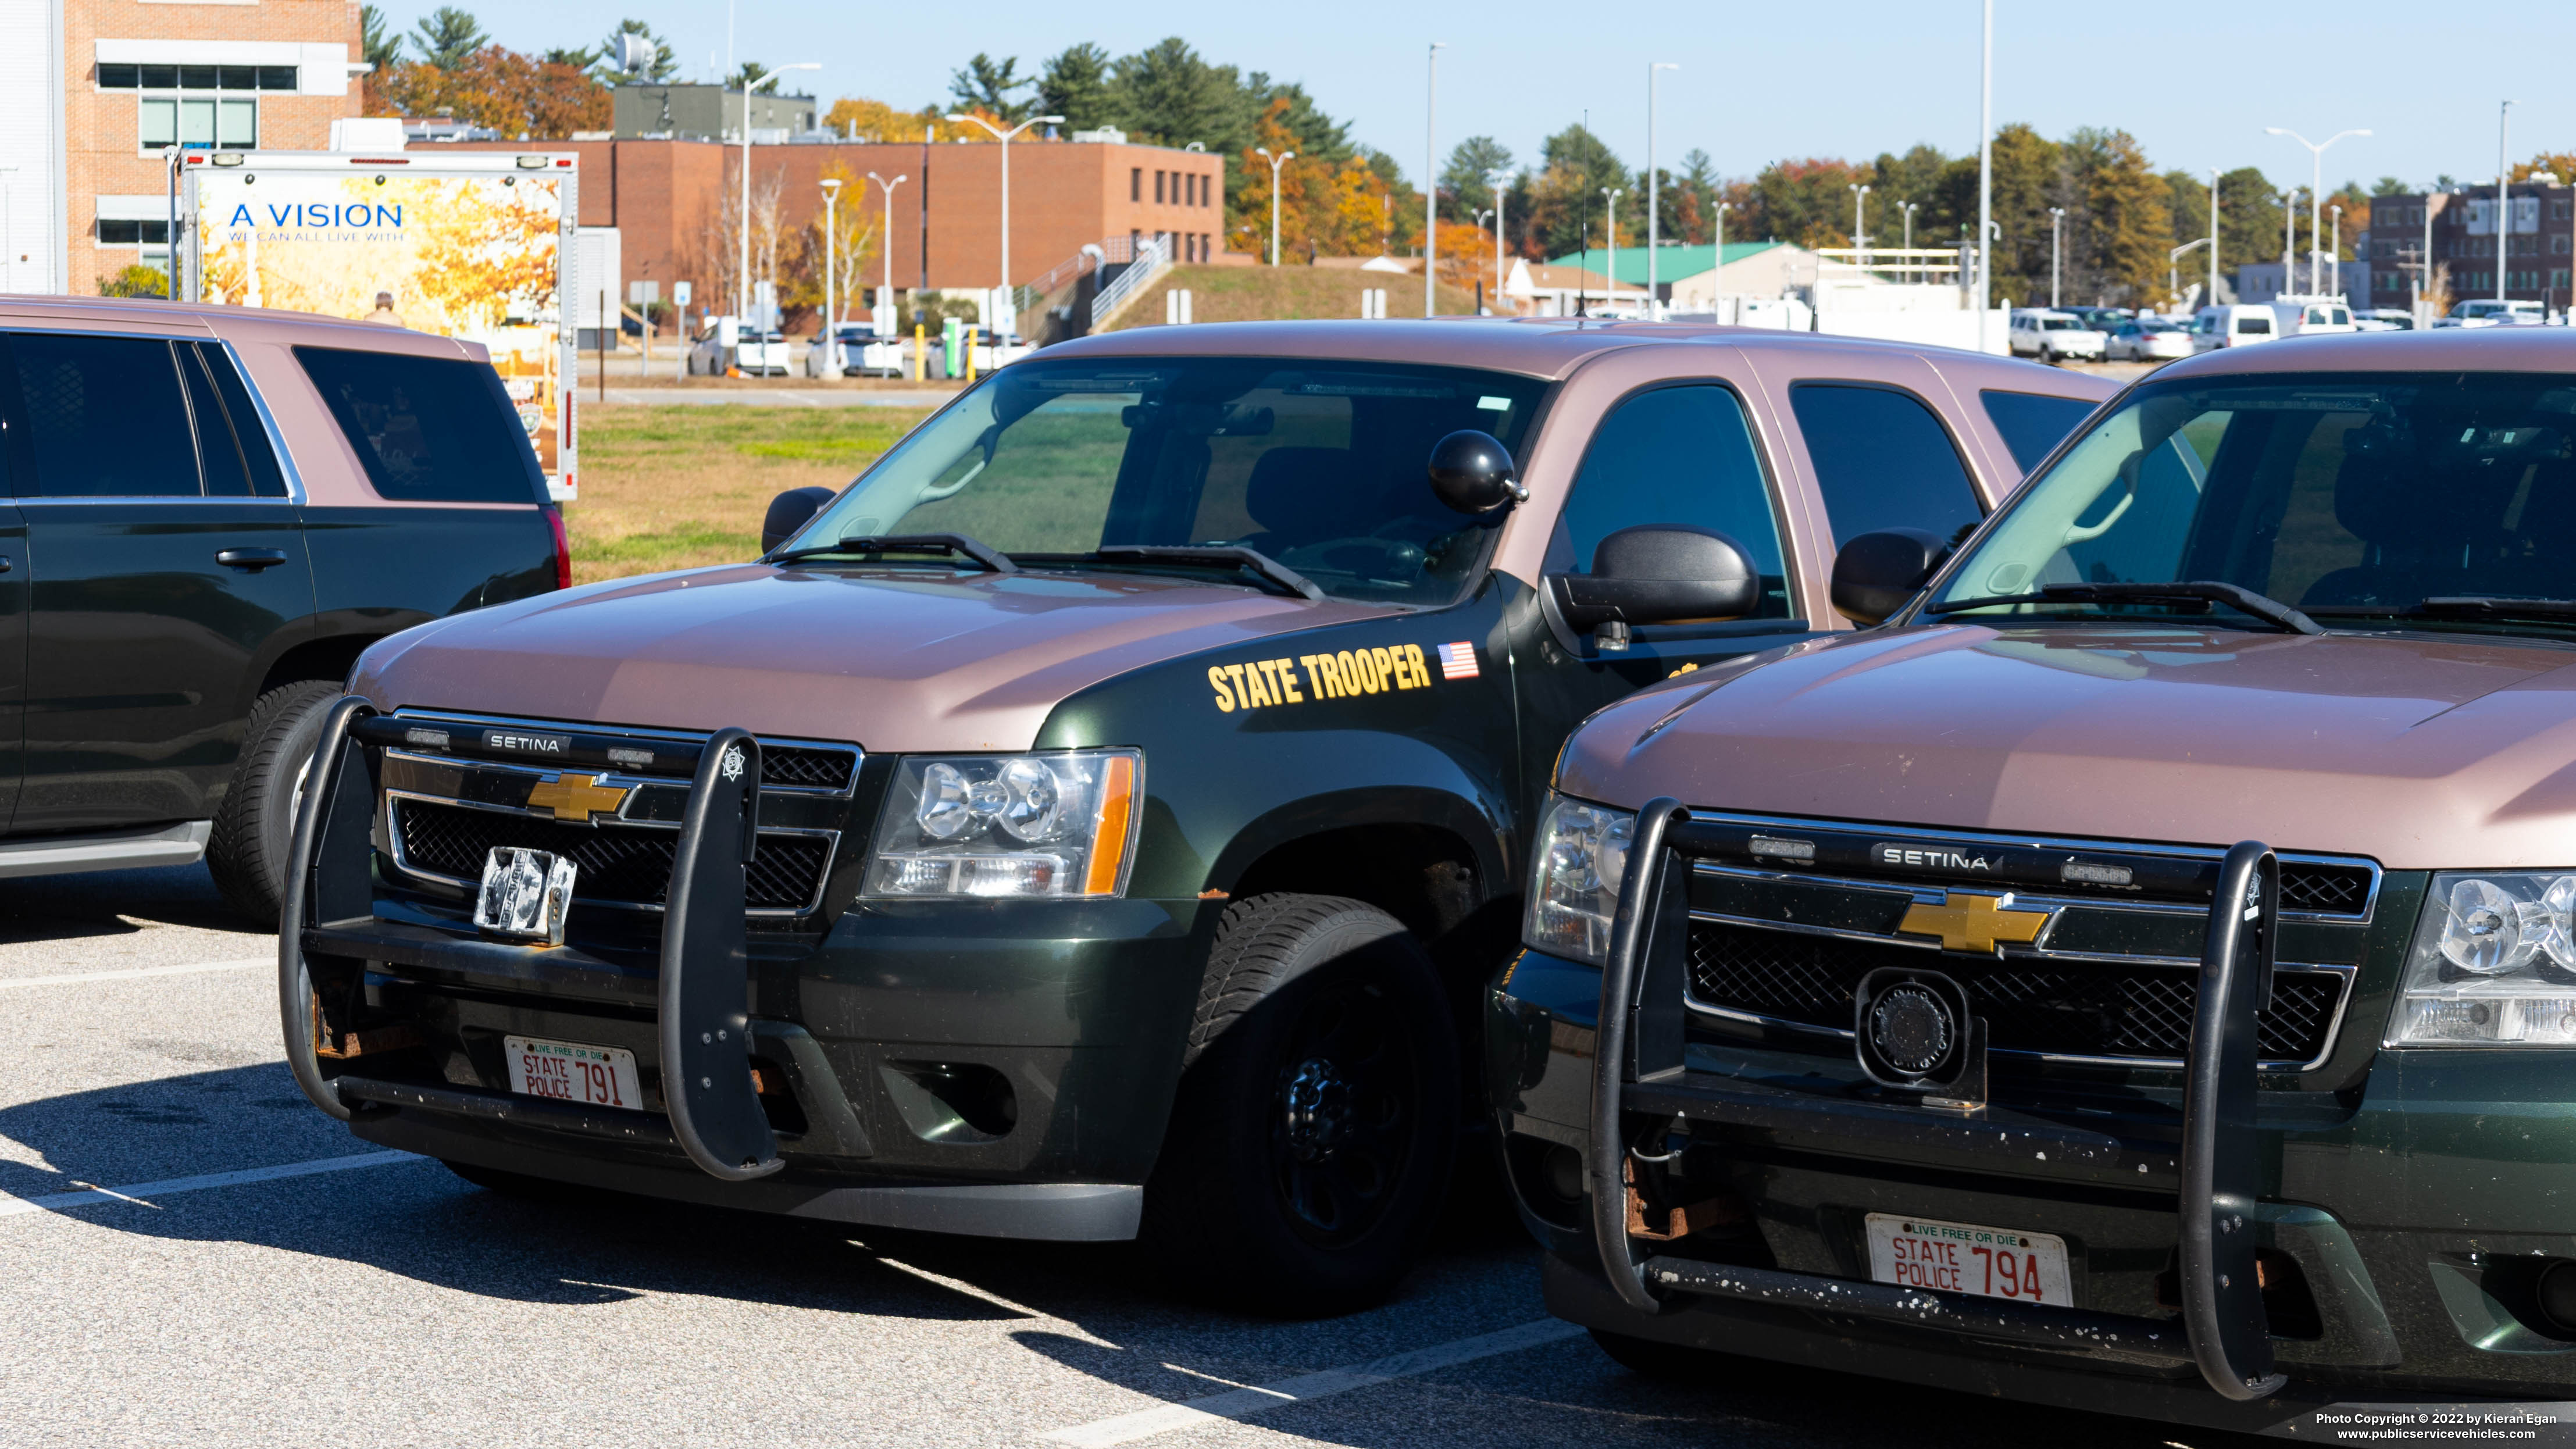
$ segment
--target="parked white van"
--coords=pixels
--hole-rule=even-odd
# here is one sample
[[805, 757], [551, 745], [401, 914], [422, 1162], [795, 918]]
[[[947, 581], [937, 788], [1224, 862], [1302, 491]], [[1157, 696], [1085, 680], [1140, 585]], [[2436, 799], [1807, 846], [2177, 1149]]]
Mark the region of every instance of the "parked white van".
[[2342, 297], [2331, 297], [2287, 295], [2274, 299], [2270, 304], [2278, 318], [2282, 335], [2312, 335], [2350, 333], [2360, 330], [2348, 303]]
[[2195, 351], [2204, 351], [2275, 340], [2281, 333], [2278, 317], [2271, 306], [2260, 304], [2219, 304], [2200, 309], [2190, 324]]

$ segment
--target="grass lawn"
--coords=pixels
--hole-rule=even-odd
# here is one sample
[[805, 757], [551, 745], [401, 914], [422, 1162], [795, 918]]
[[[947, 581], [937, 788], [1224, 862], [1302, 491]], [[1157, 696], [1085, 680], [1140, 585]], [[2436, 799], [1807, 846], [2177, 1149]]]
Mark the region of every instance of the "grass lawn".
[[[1176, 265], [1117, 317], [1108, 331], [1164, 325], [1164, 294], [1175, 289], [1191, 290], [1193, 319], [1198, 323], [1299, 318], [1357, 319], [1363, 289], [1384, 290], [1390, 317], [1420, 317], [1422, 308], [1422, 278], [1418, 275], [1292, 265], [1277, 268], [1203, 265]], [[1443, 284], [1438, 291], [1439, 310], [1445, 315], [1471, 314], [1475, 309], [1475, 292]]]
[[839, 489], [929, 413], [925, 410], [861, 407], [798, 408], [751, 405], [615, 405], [584, 402], [581, 414], [580, 498], [564, 507], [577, 583], [752, 558], [759, 553], [759, 525], [770, 498], [787, 489], [816, 484]]

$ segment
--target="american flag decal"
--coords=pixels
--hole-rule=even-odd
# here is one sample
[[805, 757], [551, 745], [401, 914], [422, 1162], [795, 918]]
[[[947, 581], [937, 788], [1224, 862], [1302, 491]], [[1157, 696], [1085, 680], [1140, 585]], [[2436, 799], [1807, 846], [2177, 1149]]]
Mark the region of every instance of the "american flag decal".
[[1468, 642], [1457, 642], [1436, 646], [1445, 679], [1452, 681], [1479, 677], [1479, 669], [1473, 646]]

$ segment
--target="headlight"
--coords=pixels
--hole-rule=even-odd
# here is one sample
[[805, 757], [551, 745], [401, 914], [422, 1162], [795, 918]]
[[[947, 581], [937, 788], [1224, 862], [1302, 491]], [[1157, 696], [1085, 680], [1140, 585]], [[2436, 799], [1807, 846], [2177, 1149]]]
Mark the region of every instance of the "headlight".
[[2387, 1045], [2576, 1045], [2576, 931], [2571, 931], [2571, 911], [2576, 911], [2576, 875], [2556, 873], [2461, 872], [2434, 876], [2414, 941]]
[[1006, 756], [916, 757], [903, 760], [880, 813], [865, 892], [875, 898], [1047, 898], [1120, 896], [1126, 887], [1136, 826], [1142, 756], [1133, 750], [1054, 752]]
[[1634, 814], [1560, 796], [1552, 796], [1537, 837], [1523, 939], [1531, 948], [1596, 965], [1604, 962], [1635, 821]]

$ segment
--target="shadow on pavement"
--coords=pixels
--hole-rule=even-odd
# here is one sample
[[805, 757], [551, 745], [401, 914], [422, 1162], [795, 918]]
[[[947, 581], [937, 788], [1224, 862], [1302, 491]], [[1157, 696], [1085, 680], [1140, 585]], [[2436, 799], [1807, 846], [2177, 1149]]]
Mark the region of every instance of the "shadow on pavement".
[[217, 891], [205, 866], [200, 865], [0, 879], [0, 944], [130, 934], [152, 925], [179, 925], [241, 935], [244, 957], [272, 949], [270, 935], [232, 912]]

